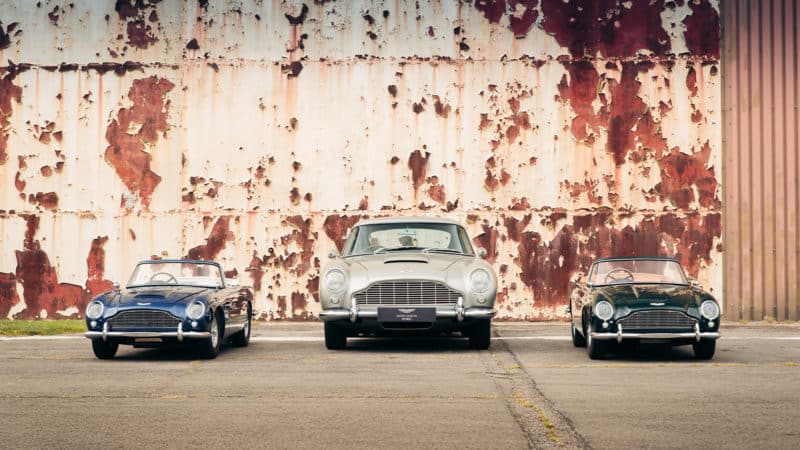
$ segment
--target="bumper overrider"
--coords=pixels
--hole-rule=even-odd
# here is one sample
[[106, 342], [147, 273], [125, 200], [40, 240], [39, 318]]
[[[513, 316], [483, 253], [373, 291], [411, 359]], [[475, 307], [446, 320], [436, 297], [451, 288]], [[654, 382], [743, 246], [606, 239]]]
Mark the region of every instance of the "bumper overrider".
[[[464, 320], [487, 319], [492, 319], [496, 314], [496, 310], [489, 308], [464, 308], [463, 303], [463, 298], [460, 298], [454, 308], [450, 308], [436, 307], [435, 316], [436, 320], [453, 319], [458, 322], [463, 322]], [[355, 300], [356, 299], [352, 299], [350, 309], [341, 308], [333, 309], [325, 309], [321, 311], [319, 317], [324, 321], [341, 321], [348, 320], [353, 323], [355, 323], [362, 319], [374, 320], [378, 320], [378, 312], [377, 308], [361, 309]], [[405, 308], [424, 307], [421, 305], [394, 305], [392, 306], [384, 306], [384, 308], [389, 307]]]
[[182, 342], [186, 339], [205, 339], [210, 337], [211, 333], [207, 331], [183, 331], [183, 324], [179, 323], [175, 331], [109, 331], [108, 326], [108, 322], [103, 324], [103, 331], [88, 331], [84, 333], [85, 337], [91, 339], [102, 339], [107, 342], [109, 338], [175, 338], [178, 342]]
[[615, 340], [620, 343], [627, 339], [646, 340], [693, 339], [698, 343], [703, 339], [719, 339], [720, 333], [716, 331], [700, 331], [699, 323], [695, 323], [694, 331], [690, 332], [624, 332], [622, 325], [618, 324], [616, 332], [601, 332], [591, 331], [591, 338], [599, 340]]

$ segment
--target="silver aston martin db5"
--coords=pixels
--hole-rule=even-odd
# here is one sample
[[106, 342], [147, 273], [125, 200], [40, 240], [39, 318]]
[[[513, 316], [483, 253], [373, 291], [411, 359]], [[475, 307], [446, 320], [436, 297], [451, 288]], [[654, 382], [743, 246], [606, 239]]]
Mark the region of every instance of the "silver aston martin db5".
[[461, 336], [468, 337], [470, 348], [485, 349], [490, 345], [491, 320], [495, 313], [494, 306], [498, 281], [492, 268], [484, 259], [485, 249], [474, 249], [463, 226], [452, 220], [437, 218], [402, 217], [365, 220], [355, 225], [344, 242], [341, 256], [331, 251], [332, 261], [323, 269], [320, 290], [322, 310], [319, 317], [324, 320], [325, 342], [327, 349], [342, 349], [346, 347], [347, 337], [362, 335], [383, 335], [401, 332], [428, 333], [460, 332]]

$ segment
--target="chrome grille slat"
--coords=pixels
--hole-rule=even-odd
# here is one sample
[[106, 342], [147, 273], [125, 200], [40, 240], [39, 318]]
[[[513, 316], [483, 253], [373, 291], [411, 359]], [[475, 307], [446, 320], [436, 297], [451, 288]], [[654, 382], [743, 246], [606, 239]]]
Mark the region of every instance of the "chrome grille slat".
[[177, 328], [181, 320], [164, 311], [150, 310], [136, 310], [134, 311], [124, 311], [109, 319], [108, 323], [111, 328]]
[[366, 289], [355, 293], [354, 296], [358, 305], [372, 306], [403, 305], [455, 305], [461, 294], [451, 289], [442, 283], [429, 281], [387, 281], [373, 284]]
[[697, 320], [682, 312], [670, 310], [647, 310], [635, 312], [617, 321], [622, 326], [623, 330], [662, 330], [666, 329], [675, 330], [679, 329], [692, 330]]

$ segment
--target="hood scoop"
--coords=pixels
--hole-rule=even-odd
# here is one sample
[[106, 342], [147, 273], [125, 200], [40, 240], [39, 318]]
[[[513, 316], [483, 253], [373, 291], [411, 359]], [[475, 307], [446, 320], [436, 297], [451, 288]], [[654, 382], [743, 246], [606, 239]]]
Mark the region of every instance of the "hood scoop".
[[397, 263], [427, 263], [429, 262], [428, 258], [421, 256], [414, 256], [406, 255], [402, 256], [398, 255], [399, 256], [389, 257], [384, 260], [384, 264]]

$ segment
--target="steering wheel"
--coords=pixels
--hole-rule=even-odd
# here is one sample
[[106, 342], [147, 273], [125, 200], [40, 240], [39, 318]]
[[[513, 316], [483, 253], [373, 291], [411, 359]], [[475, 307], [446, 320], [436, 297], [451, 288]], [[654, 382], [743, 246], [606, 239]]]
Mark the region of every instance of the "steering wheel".
[[171, 274], [167, 272], [157, 272], [151, 276], [150, 281], [155, 281], [156, 279], [159, 275], [164, 275], [168, 277], [169, 277], [166, 281], [173, 284], [178, 284], [178, 282], [176, 278]]
[[[617, 283], [618, 282], [630, 281], [634, 281], [634, 277], [631, 271], [623, 268], [615, 268], [606, 274], [604, 281], [604, 283], [609, 283], [609, 281]], [[618, 277], [611, 275], [615, 273], [622, 273], [623, 275]]]

